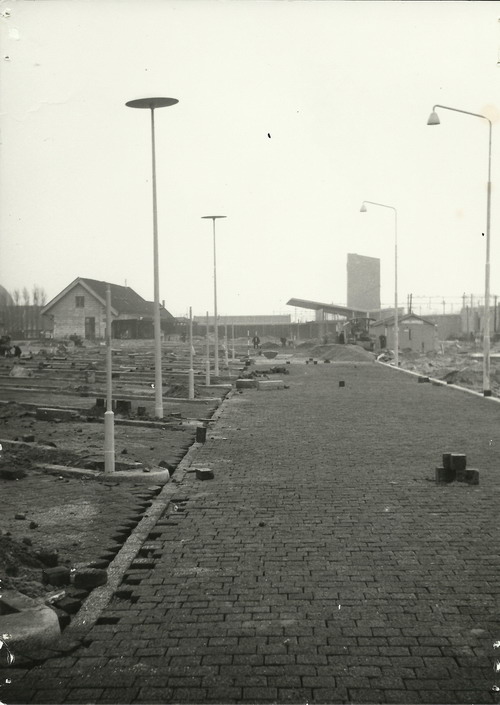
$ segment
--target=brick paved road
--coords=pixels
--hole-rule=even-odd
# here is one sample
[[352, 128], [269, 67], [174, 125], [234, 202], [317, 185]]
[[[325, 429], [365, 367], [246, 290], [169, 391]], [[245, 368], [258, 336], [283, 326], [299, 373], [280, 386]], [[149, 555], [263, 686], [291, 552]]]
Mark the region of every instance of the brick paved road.
[[[192, 465], [213, 468], [216, 479], [202, 483], [188, 471], [172, 502], [143, 547], [142, 561], [128, 569], [119, 592], [87, 635], [86, 648], [28, 671], [18, 669], [2, 670], [0, 675], [13, 681], [0, 690], [1, 702], [269, 702], [496, 703], [493, 642], [500, 639], [498, 608], [500, 565], [498, 554], [498, 521], [500, 404], [443, 387], [417, 383], [416, 378], [372, 363], [335, 365], [291, 365], [287, 391], [248, 391], [229, 400]], [[480, 486], [437, 486], [431, 481], [443, 451], [466, 452], [470, 466], [480, 468]]]

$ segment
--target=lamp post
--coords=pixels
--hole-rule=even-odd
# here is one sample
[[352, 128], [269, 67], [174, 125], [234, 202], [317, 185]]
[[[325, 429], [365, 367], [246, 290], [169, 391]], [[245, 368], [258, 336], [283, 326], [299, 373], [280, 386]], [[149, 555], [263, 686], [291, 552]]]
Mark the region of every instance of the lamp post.
[[111, 309], [111, 292], [110, 285], [108, 283], [106, 289], [106, 411], [104, 415], [104, 426], [105, 436], [104, 455], [105, 473], [113, 473], [115, 469], [114, 423], [114, 413], [112, 409], [112, 335], [111, 328], [112, 324]]
[[440, 120], [435, 108], [444, 109], [481, 118], [488, 121], [489, 127], [488, 158], [487, 206], [486, 227], [486, 251], [485, 274], [485, 290], [483, 340], [483, 396], [491, 396], [490, 375], [490, 268], [490, 225], [491, 203], [491, 158], [492, 136], [492, 122], [484, 115], [471, 112], [442, 105], [436, 104], [433, 108], [427, 122], [428, 125], [440, 125]]
[[154, 319], [155, 367], [155, 417], [163, 418], [162, 378], [161, 359], [161, 338], [160, 315], [159, 280], [158, 247], [157, 208], [156, 183], [155, 131], [154, 114], [154, 109], [178, 104], [178, 99], [162, 97], [154, 97], [133, 100], [126, 102], [127, 107], [142, 109], [149, 109], [151, 113], [152, 168], [153, 219], [153, 240], [154, 262]]
[[394, 223], [395, 225], [395, 257], [394, 272], [395, 270], [394, 279], [394, 306], [395, 310], [394, 319], [394, 338], [395, 366], [399, 368], [399, 327], [398, 304], [398, 262], [397, 239], [397, 209], [392, 206], [364, 200], [361, 206], [360, 212], [367, 212], [366, 204], [378, 206], [393, 210], [395, 219]]
[[219, 376], [219, 362], [218, 339], [218, 328], [217, 305], [217, 290], [216, 267], [216, 240], [215, 223], [216, 219], [225, 218], [227, 217], [223, 215], [214, 215], [210, 216], [203, 216], [202, 219], [212, 219], [213, 223], [213, 263], [214, 295], [214, 348], [215, 346], [214, 355], [214, 375]]

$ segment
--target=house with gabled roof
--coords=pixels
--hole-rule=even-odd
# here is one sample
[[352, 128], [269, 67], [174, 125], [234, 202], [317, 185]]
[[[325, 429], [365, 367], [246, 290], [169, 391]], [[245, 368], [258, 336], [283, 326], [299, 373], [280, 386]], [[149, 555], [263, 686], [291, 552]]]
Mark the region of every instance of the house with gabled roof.
[[[409, 350], [420, 353], [436, 350], [438, 345], [437, 332], [437, 327], [434, 322], [412, 313], [409, 313], [398, 318], [398, 341], [400, 350]], [[376, 337], [375, 350], [385, 348], [394, 349], [395, 335], [395, 319], [392, 315], [391, 317], [372, 322], [370, 326], [370, 333]]]
[[[53, 337], [58, 338], [67, 338], [75, 334], [89, 340], [105, 338], [106, 320], [106, 300], [107, 282], [82, 277], [78, 277], [43, 307], [42, 314], [53, 321]], [[111, 296], [112, 337], [117, 338], [154, 338], [153, 316], [154, 310], [154, 303], [145, 300], [130, 287], [109, 283]], [[160, 317], [162, 333], [167, 334], [175, 331], [176, 319], [160, 304]]]

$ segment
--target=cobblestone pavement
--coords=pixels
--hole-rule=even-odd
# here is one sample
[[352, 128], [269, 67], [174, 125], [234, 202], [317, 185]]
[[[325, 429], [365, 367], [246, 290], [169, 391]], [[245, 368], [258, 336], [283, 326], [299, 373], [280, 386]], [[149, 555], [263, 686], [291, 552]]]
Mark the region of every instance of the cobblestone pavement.
[[[142, 560], [131, 563], [118, 592], [86, 635], [85, 647], [30, 669], [1, 669], [0, 701], [44, 703], [262, 702], [497, 703], [494, 642], [500, 641], [498, 527], [500, 404], [445, 387], [417, 383], [417, 378], [373, 363], [289, 365], [288, 389], [272, 391], [249, 390], [226, 401], [220, 414], [142, 550]], [[480, 486], [434, 484], [434, 469], [446, 451], [467, 453], [468, 464], [480, 470]], [[203, 482], [196, 479], [195, 467], [211, 467], [216, 478]]]

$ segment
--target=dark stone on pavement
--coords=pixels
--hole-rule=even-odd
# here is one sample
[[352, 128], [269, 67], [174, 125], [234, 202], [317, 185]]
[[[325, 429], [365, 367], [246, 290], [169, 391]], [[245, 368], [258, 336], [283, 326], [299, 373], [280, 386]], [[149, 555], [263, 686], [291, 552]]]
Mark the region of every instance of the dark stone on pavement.
[[479, 471], [476, 469], [471, 468], [464, 471], [464, 481], [470, 485], [479, 485]]
[[64, 611], [69, 614], [76, 614], [81, 607], [82, 601], [78, 599], [71, 597], [67, 596], [59, 600], [55, 603], [58, 608]]
[[45, 585], [49, 584], [57, 587], [65, 585], [69, 585], [70, 581], [70, 569], [65, 566], [56, 566], [58, 567], [47, 568], [42, 571], [42, 581]]
[[214, 479], [214, 474], [212, 470], [208, 468], [196, 468], [196, 475], [197, 479], [202, 480], [209, 480]]
[[77, 587], [93, 589], [94, 588], [103, 585], [107, 583], [107, 572], [105, 569], [91, 568], [81, 568], [76, 570], [74, 577], [74, 585]]
[[435, 472], [435, 478], [437, 483], [449, 483], [453, 482], [456, 478], [456, 474], [453, 469], [449, 469], [442, 467], [436, 467]]

